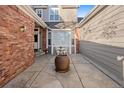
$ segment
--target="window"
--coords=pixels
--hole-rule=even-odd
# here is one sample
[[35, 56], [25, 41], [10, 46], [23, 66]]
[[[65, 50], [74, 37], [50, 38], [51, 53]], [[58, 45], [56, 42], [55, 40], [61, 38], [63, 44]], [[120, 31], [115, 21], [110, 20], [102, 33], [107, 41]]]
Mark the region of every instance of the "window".
[[36, 9], [36, 12], [39, 17], [43, 17], [43, 9]]
[[51, 45], [51, 39], [48, 39], [48, 45]]
[[59, 8], [55, 7], [50, 7], [49, 12], [49, 17], [50, 21], [59, 21], [60, 20], [59, 13]]
[[72, 45], [74, 45], [74, 39], [72, 39]]
[[34, 42], [38, 42], [38, 35], [34, 35]]
[[51, 45], [51, 32], [48, 32], [48, 45]]
[[38, 29], [34, 29], [34, 31], [38, 31]]

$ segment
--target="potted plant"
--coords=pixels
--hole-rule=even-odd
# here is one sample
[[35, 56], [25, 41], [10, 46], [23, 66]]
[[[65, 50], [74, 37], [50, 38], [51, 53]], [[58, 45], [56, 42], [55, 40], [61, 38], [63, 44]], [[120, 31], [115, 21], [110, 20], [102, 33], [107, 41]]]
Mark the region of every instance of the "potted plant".
[[66, 52], [65, 48], [61, 47], [58, 47], [60, 48], [55, 51], [57, 51], [57, 55], [55, 59], [55, 64], [56, 70], [55, 68], [56, 72], [64, 72], [62, 73], [69, 71], [69, 68], [70, 60], [67, 54], [67, 50]]

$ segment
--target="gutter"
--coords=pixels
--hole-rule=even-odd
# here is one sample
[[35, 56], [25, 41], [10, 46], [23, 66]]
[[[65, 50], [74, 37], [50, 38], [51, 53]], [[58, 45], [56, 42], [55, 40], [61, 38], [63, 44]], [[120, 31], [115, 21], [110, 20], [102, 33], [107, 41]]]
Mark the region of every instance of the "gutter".
[[16, 6], [28, 15], [35, 20], [35, 22], [44, 28], [48, 28], [46, 23], [39, 17], [29, 5], [16, 5]]
[[94, 7], [84, 19], [82, 19], [78, 25], [78, 27], [80, 27], [86, 23], [92, 18], [100, 11], [108, 6], [109, 5], [98, 5]]

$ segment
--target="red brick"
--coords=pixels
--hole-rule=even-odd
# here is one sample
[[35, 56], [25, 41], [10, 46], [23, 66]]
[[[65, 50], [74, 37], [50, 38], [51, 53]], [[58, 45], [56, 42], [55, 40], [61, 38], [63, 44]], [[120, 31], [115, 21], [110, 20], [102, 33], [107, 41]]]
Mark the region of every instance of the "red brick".
[[[20, 10], [15, 6], [14, 5], [10, 6], [11, 5], [7, 6], [7, 5], [5, 6], [0, 6], [0, 68], [0, 76], [3, 76], [0, 79], [0, 87], [10, 80], [25, 69], [29, 66], [34, 62], [34, 25], [34, 20], [32, 19], [22, 11]], [[25, 32], [21, 32], [20, 30], [20, 26], [23, 26], [24, 24], [27, 28], [27, 31]]]

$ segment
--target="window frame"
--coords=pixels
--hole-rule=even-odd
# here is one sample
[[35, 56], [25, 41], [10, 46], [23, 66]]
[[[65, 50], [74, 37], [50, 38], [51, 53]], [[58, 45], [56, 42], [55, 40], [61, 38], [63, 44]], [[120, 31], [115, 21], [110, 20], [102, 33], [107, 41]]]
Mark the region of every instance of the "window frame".
[[[60, 15], [59, 17], [60, 14], [59, 9], [60, 8], [56, 7], [49, 6], [49, 22], [60, 22]], [[52, 10], [57, 10], [58, 12], [58, 17], [59, 15], [58, 20], [55, 20], [55, 18], [52, 20], [50, 19], [51, 13], [50, 15], [51, 11]], [[55, 15], [53, 16], [55, 17]]]
[[[51, 31], [48, 31], [48, 46], [51, 46]], [[50, 36], [49, 37], [49, 35], [50, 35]], [[49, 41], [50, 41], [50, 42], [49, 43]]]
[[[43, 17], [43, 9], [39, 8], [35, 9], [36, 14], [41, 18], [44, 18]], [[39, 9], [40, 11], [42, 14], [41, 13], [42, 16], [41, 17], [37, 14], [39, 14], [38, 11]]]

